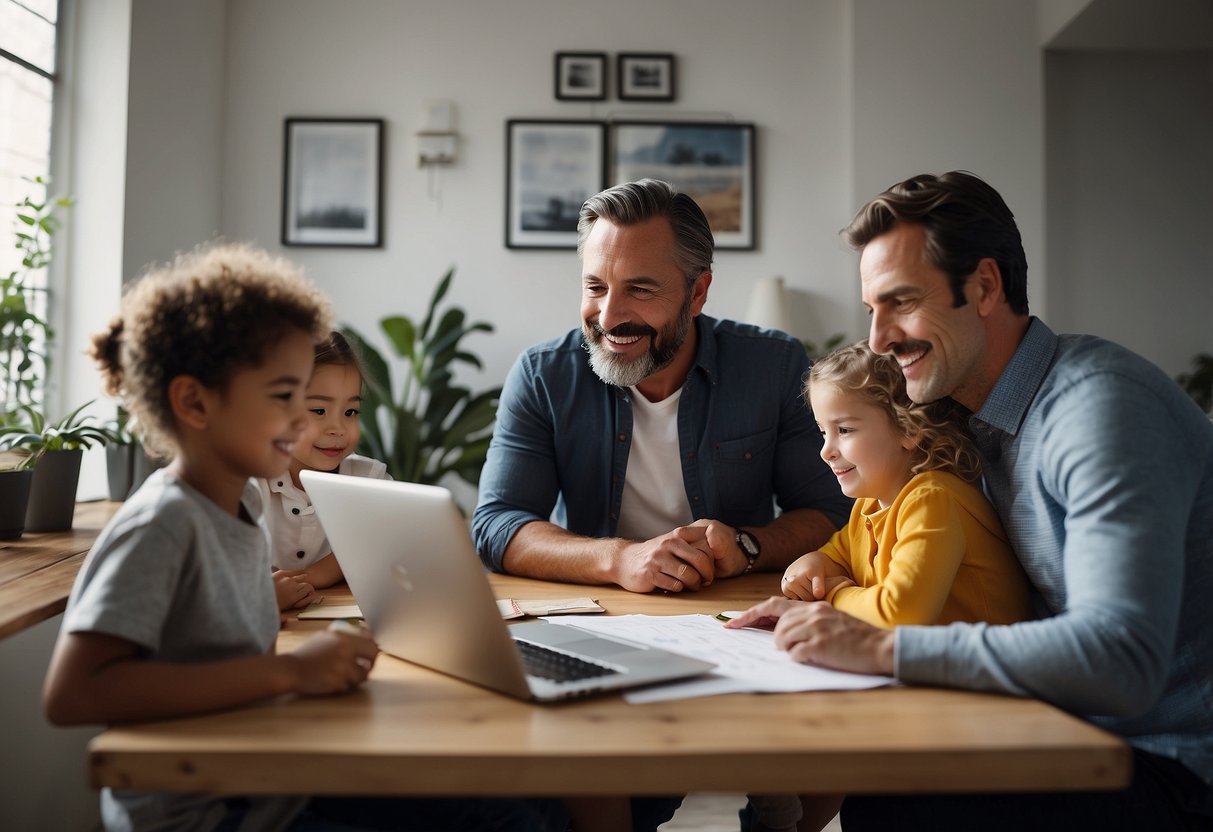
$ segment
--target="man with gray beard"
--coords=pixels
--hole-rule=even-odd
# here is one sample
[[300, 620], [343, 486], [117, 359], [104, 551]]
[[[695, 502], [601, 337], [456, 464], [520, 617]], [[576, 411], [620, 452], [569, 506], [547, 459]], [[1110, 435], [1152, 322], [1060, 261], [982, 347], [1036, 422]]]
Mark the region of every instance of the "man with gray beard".
[[702, 315], [712, 278], [713, 239], [706, 217], [693, 199], [654, 179], [619, 185], [590, 198], [580, 211], [578, 251], [582, 261], [582, 326], [563, 337], [525, 350], [514, 365], [503, 389], [496, 428], [481, 479], [472, 532], [482, 560], [492, 570], [531, 577], [588, 584], [616, 584], [635, 592], [696, 590], [716, 580], [756, 571], [781, 571], [796, 557], [820, 547], [847, 518], [851, 504], [820, 457], [821, 436], [802, 397], [802, 380], [810, 365], [803, 346], [788, 335]]

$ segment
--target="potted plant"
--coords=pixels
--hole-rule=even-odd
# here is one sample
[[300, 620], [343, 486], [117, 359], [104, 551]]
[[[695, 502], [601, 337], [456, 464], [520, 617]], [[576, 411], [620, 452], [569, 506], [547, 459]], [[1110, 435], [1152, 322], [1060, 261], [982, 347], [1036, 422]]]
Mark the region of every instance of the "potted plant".
[[[25, 526], [27, 531], [59, 531], [71, 529], [83, 450], [94, 445], [104, 445], [113, 438], [111, 431], [82, 412], [93, 402], [87, 402], [54, 424], [49, 424], [41, 412], [29, 405], [21, 405], [11, 413], [9, 422], [0, 428], [0, 443], [7, 449], [23, 449], [30, 452], [24, 466], [33, 468]], [[25, 421], [12, 419], [18, 413]]]
[[[37, 297], [46, 292], [45, 288], [30, 285], [30, 276], [46, 268], [51, 258], [53, 236], [61, 224], [56, 212], [72, 204], [69, 198], [52, 198], [36, 201], [27, 195], [17, 207], [16, 246], [21, 255], [20, 268], [0, 276], [0, 414], [20, 404], [38, 405], [42, 399], [42, 383], [48, 366], [53, 332], [42, 312]], [[32, 181], [44, 189], [47, 183], [41, 177]]]
[[439, 281], [420, 326], [407, 316], [391, 316], [380, 320], [380, 327], [403, 364], [404, 376], [399, 396], [395, 395], [388, 361], [357, 332], [345, 326], [342, 333], [361, 351], [365, 373], [365, 393], [361, 413], [362, 435], [358, 451], [385, 462], [393, 479], [434, 484], [451, 472], [472, 485], [477, 484], [486, 456], [501, 390], [499, 386], [474, 394], [470, 388], [454, 384], [453, 367], [461, 363], [482, 369], [480, 358], [460, 346], [464, 337], [475, 332], [493, 332], [493, 325], [480, 321], [469, 324], [463, 308], [451, 306], [439, 315], [438, 306], [448, 291], [453, 278], [453, 268]]
[[137, 490], [152, 472], [165, 464], [163, 460], [151, 457], [129, 426], [129, 413], [119, 406], [116, 418], [106, 424], [110, 439], [105, 446], [106, 453], [108, 493], [110, 501], [124, 501]]

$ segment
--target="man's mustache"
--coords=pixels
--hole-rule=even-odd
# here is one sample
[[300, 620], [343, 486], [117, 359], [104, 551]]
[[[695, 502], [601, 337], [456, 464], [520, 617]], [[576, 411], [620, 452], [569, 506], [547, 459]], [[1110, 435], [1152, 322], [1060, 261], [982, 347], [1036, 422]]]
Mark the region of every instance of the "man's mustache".
[[599, 336], [607, 335], [614, 337], [648, 336], [655, 337], [657, 333], [655, 329], [643, 324], [628, 322], [620, 324], [608, 330], [603, 329], [595, 320], [588, 325], [594, 333]]

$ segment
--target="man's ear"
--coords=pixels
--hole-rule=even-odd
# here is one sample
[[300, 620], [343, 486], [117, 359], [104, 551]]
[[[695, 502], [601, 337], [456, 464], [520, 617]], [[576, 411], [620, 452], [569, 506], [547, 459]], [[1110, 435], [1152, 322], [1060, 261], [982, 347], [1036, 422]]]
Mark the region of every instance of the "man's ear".
[[209, 389], [196, 378], [189, 375], [178, 375], [170, 381], [168, 389], [169, 404], [174, 417], [179, 424], [198, 430], [204, 430], [208, 424], [210, 412], [211, 398]]
[[709, 271], [704, 271], [696, 280], [691, 289], [691, 303], [690, 310], [693, 317], [698, 316], [706, 302], [708, 294], [708, 290], [712, 281], [712, 273]]
[[971, 301], [975, 303], [978, 313], [983, 317], [989, 315], [998, 305], [1006, 302], [1001, 271], [996, 261], [989, 257], [979, 260], [977, 267], [966, 283], [966, 287], [972, 290]]

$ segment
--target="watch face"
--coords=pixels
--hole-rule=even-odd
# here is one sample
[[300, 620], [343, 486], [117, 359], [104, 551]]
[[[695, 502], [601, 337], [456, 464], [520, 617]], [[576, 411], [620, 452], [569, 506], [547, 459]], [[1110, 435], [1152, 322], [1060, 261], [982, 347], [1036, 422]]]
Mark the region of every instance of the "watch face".
[[740, 531], [737, 535], [737, 541], [739, 546], [747, 557], [752, 558], [756, 557], [759, 553], [759, 547], [756, 540], [748, 532]]

